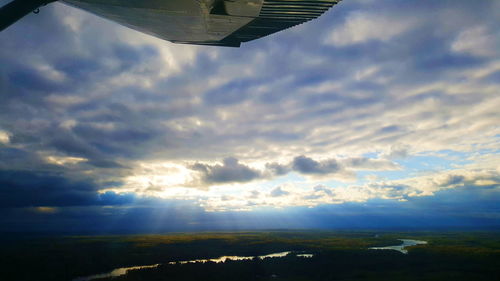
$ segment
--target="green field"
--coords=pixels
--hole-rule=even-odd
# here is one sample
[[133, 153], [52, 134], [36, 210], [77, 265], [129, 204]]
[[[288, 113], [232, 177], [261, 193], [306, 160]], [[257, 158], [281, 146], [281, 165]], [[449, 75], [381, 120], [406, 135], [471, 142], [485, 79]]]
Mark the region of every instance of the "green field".
[[[76, 236], [33, 238], [7, 238], [3, 240], [0, 271], [0, 280], [38, 280], [69, 281], [76, 277], [106, 272], [119, 267], [156, 264], [163, 264], [157, 268], [129, 271], [127, 275], [107, 280], [303, 280], [500, 280], [500, 232], [388, 232], [366, 231], [261, 231], [257, 232], [184, 233], [160, 235], [92, 236]], [[305, 251], [315, 254], [313, 258], [306, 259], [289, 256], [282, 258], [260, 260], [234, 261], [219, 264], [211, 263], [201, 264], [167, 265], [169, 261], [215, 258], [225, 255], [254, 256], [283, 251]], [[410, 247], [408, 256], [391, 250], [378, 251], [366, 249], [375, 246], [399, 245], [399, 238], [425, 240], [429, 244]]]

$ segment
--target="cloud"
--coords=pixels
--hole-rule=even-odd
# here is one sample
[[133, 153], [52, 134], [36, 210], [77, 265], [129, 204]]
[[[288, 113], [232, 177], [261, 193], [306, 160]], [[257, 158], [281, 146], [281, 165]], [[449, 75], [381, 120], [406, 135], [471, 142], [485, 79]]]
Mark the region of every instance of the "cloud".
[[268, 172], [273, 176], [280, 176], [285, 175], [291, 171], [289, 165], [285, 165], [277, 163], [266, 163], [265, 167]]
[[222, 165], [218, 164], [212, 165], [203, 164], [199, 163], [193, 164], [190, 168], [201, 173], [203, 182], [212, 184], [225, 183], [242, 182], [246, 182], [251, 181], [260, 177], [260, 172], [249, 167], [239, 163], [238, 159], [234, 158], [225, 158]]
[[313, 189], [315, 193], [321, 192], [327, 195], [331, 195], [330, 196], [333, 194], [331, 189], [326, 187], [322, 185], [317, 185], [319, 186], [315, 186]]
[[249, 195], [248, 197], [252, 199], [255, 199], [259, 197], [260, 196], [260, 192], [256, 190], [252, 190]]
[[0, 208], [27, 207], [41, 207], [36, 210], [43, 211], [45, 207], [91, 206], [102, 205], [115, 205], [130, 204], [134, 200], [136, 196], [131, 194], [117, 194], [112, 192], [108, 192], [103, 194], [98, 194], [99, 186], [90, 180], [74, 180], [68, 179], [57, 174], [23, 171], [10, 171], [2, 170], [0, 173]]
[[[233, 193], [230, 204], [214, 200], [210, 197], [203, 200], [203, 206], [208, 210], [254, 210], [267, 207], [276, 208], [299, 207], [315, 207], [332, 204], [365, 203], [376, 200], [388, 200], [396, 202], [413, 202], [417, 201], [423, 204], [427, 201], [435, 202], [434, 196], [452, 196], [443, 194], [451, 194], [455, 191], [460, 194], [477, 193], [477, 198], [489, 198], [494, 201], [500, 190], [500, 171], [490, 166], [481, 168], [470, 166], [458, 169], [444, 170], [416, 176], [393, 180], [377, 179], [360, 184], [356, 183], [338, 184], [323, 184], [290, 182], [270, 188], [264, 188], [258, 189], [270, 195], [269, 197], [260, 197], [261, 191], [252, 191], [250, 196]], [[452, 200], [467, 201], [468, 197], [458, 198]], [[378, 208], [373, 206], [374, 211]]]
[[406, 32], [416, 24], [416, 20], [409, 17], [402, 18], [398, 16], [364, 12], [353, 12], [348, 15], [343, 24], [335, 28], [327, 38], [327, 43], [339, 46], [345, 46], [364, 43], [371, 40], [388, 41], [394, 37]]
[[357, 170], [399, 170], [403, 168], [395, 163], [388, 160], [382, 159], [373, 159], [362, 157], [358, 157], [356, 158], [343, 159], [342, 163], [345, 167]]
[[338, 172], [341, 170], [341, 166], [337, 162], [335, 159], [331, 159], [319, 162], [312, 159], [308, 157], [301, 155], [303, 156], [298, 156], [293, 159], [292, 166], [293, 170], [299, 172], [303, 174], [329, 174]]
[[498, 52], [497, 48], [498, 44], [498, 31], [490, 31], [487, 27], [483, 26], [475, 26], [466, 29], [460, 33], [452, 44], [451, 48], [454, 52], [463, 53], [468, 53], [472, 55], [479, 56], [486, 56], [484, 57], [494, 56]]
[[[240, 50], [172, 45], [62, 5], [47, 6], [39, 22], [45, 26], [36, 32], [54, 29], [55, 40], [38, 40], [41, 57], [35, 57], [31, 51], [33, 46], [17, 37], [38, 27], [35, 18], [15, 26], [2, 35], [13, 40], [2, 40], [2, 88], [2, 99], [7, 106], [2, 111], [5, 128], [17, 138], [19, 145], [28, 144], [28, 137], [37, 138], [38, 146], [32, 150], [53, 150], [75, 157], [106, 159], [125, 158], [134, 161], [149, 158], [177, 159], [182, 161], [215, 160], [230, 154], [244, 162], [257, 152], [262, 161], [272, 162], [274, 158], [288, 158], [304, 154], [313, 158], [357, 155], [386, 149], [396, 142], [413, 143], [412, 139], [420, 139], [415, 152], [454, 145], [451, 149], [459, 149], [476, 141], [457, 140], [483, 130], [455, 125], [469, 122], [445, 122], [459, 116], [464, 105], [479, 108], [495, 100], [486, 97], [485, 90], [476, 79], [460, 79], [461, 75], [447, 65], [460, 61], [464, 56], [450, 57], [449, 43], [453, 41], [468, 23], [446, 18], [457, 26], [449, 31], [437, 18], [427, 16], [428, 10], [439, 11], [443, 8], [440, 4], [427, 4], [415, 9], [416, 3], [409, 3], [411, 9], [387, 4], [389, 9], [376, 8], [376, 4], [354, 2], [337, 6], [332, 12], [309, 24], [298, 34], [287, 32], [252, 43]], [[384, 49], [369, 40], [365, 46], [353, 46], [340, 51], [330, 46], [316, 47], [319, 39], [312, 31], [327, 33], [346, 17], [345, 27], [350, 17], [370, 23], [382, 19], [399, 23], [413, 13], [419, 14], [436, 32], [412, 28], [387, 40]], [[79, 25], [79, 37], [74, 36], [75, 25], [51, 14], [63, 15], [90, 25]], [[486, 108], [467, 118], [472, 125], [492, 111]], [[433, 84], [441, 74], [462, 82]], [[480, 61], [460, 66], [471, 71], [484, 68]], [[469, 20], [487, 10], [486, 4], [481, 4]], [[56, 49], [52, 41], [68, 46], [59, 52], [47, 52]], [[53, 71], [67, 78], [60, 80], [45, 74]], [[14, 51], [24, 58], [22, 62], [7, 55]], [[400, 35], [405, 41], [396, 46], [390, 44]], [[440, 135], [456, 131], [445, 140]], [[22, 82], [19, 77], [31, 77], [28, 83]], [[296, 59], [290, 61], [283, 53], [293, 55]], [[441, 114], [429, 114], [439, 109]], [[124, 159], [118, 162], [127, 167]], [[24, 108], [21, 118], [19, 108]], [[433, 94], [425, 93], [428, 88]]]
[[411, 146], [402, 144], [398, 144], [390, 147], [390, 149], [387, 154], [382, 155], [386, 158], [391, 159], [401, 159], [405, 158], [409, 156], [409, 151], [410, 147]]
[[10, 141], [10, 134], [8, 132], [1, 130], [0, 131], [0, 144], [8, 144]]
[[50, 232], [59, 231], [66, 233], [70, 230], [78, 234], [85, 233], [114, 234], [133, 233], [163, 233], [167, 231], [187, 231], [269, 229], [302, 229], [306, 228], [325, 229], [350, 229], [362, 227], [377, 229], [392, 229], [396, 228], [409, 229], [459, 228], [468, 227], [487, 229], [498, 229], [498, 205], [491, 193], [478, 192], [465, 188], [460, 188], [452, 191], [442, 191], [434, 197], [415, 197], [410, 203], [390, 200], [373, 199], [366, 202], [325, 205], [314, 207], [288, 207], [275, 212], [264, 210], [249, 212], [226, 211], [222, 212], [205, 212], [191, 202], [182, 201], [165, 201], [160, 205], [129, 207], [85, 207], [59, 208], [57, 212], [51, 214], [35, 212], [31, 209], [21, 208], [3, 210], [4, 216], [0, 216], [0, 230], [5, 233], [13, 230]]
[[[470, 174], [455, 169], [466, 161], [482, 163], [483, 167], [464, 167], [471, 173], [490, 171], [498, 159], [498, 103], [499, 45], [495, 31], [500, 30], [497, 1], [456, 1], [452, 4], [439, 1], [345, 1], [317, 20], [245, 45], [239, 49], [174, 45], [58, 3], [44, 7], [39, 15], [27, 17], [0, 34], [0, 173], [19, 173], [3, 190], [7, 206], [36, 205], [42, 207], [97, 204], [131, 204], [130, 192], [139, 197], [153, 195], [178, 200], [199, 200], [204, 208], [214, 210], [294, 206], [316, 206], [374, 200], [412, 200], [471, 185], [483, 189], [496, 183], [496, 178], [486, 175], [475, 180]], [[285, 197], [265, 197], [277, 185], [290, 193]], [[34, 194], [31, 199], [14, 190], [16, 182], [28, 194]], [[475, 156], [491, 154], [488, 166]], [[257, 191], [256, 198], [244, 198], [250, 189]], [[24, 172], [34, 184], [22, 182]], [[36, 188], [35, 182], [47, 190], [45, 195]], [[233, 157], [218, 163], [227, 154]], [[335, 181], [349, 179], [349, 184]]]
[[282, 187], [278, 186], [271, 190], [270, 195], [272, 197], [280, 197], [285, 196], [291, 194], [287, 191], [282, 189]]
[[390, 161], [382, 159], [373, 159], [361, 157], [355, 158], [349, 158], [337, 160], [333, 158], [318, 161], [306, 156], [303, 155], [294, 157], [288, 164], [282, 164], [274, 162], [266, 163], [263, 169], [255, 169], [240, 163], [238, 159], [232, 157], [224, 159], [222, 165], [218, 164], [210, 165], [209, 164], [195, 163], [187, 168], [197, 172], [202, 176], [197, 179], [197, 184], [193, 182], [187, 183], [187, 187], [191, 184], [197, 185], [211, 185], [223, 183], [248, 182], [265, 179], [270, 180], [276, 177], [286, 175], [291, 172], [295, 172], [301, 175], [316, 177], [326, 177], [342, 179], [354, 176], [353, 170], [397, 170], [402, 168], [400, 166]]

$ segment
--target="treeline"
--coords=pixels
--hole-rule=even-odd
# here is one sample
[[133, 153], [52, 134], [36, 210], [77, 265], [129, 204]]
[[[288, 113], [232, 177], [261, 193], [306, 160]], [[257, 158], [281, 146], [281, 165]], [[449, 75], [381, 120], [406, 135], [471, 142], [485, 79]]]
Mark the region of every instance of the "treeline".
[[188, 260], [204, 258], [215, 258], [226, 255], [252, 256], [292, 250], [307, 250], [364, 248], [377, 243], [387, 244], [398, 243], [396, 239], [375, 238], [372, 232], [345, 232], [341, 233], [316, 231], [282, 231], [280, 232], [247, 232], [225, 233], [185, 233], [166, 235], [128, 235], [106, 236], [57, 237], [11, 239], [0, 241], [0, 281], [30, 281], [34, 280], [69, 281], [76, 277], [85, 276], [108, 271], [120, 267], [161, 263], [171, 261]]
[[[491, 276], [498, 276], [500, 248], [500, 239], [498, 233], [379, 233], [367, 231], [353, 232], [284, 231], [278, 232], [203, 233], [199, 234], [108, 236], [60, 237], [37, 239], [0, 240], [0, 281], [70, 281], [74, 278], [110, 271], [114, 268], [162, 263], [173, 261], [220, 257], [226, 255], [253, 256], [292, 250], [316, 253], [314, 258], [308, 259], [295, 257], [214, 264], [163, 265], [157, 269], [134, 271], [118, 280], [312, 280], [387, 280], [388, 275], [394, 280], [422, 280], [414, 277], [423, 276], [429, 280], [446, 280], [442, 276], [468, 276], [473, 280], [494, 280]], [[397, 238], [419, 239], [429, 241], [428, 245], [413, 247], [409, 255], [403, 255], [397, 252], [366, 250], [372, 246], [396, 245], [400, 243]], [[451, 280], [466, 280], [460, 277]], [[437, 276], [442, 278], [431, 279]]]
[[349, 281], [360, 280], [440, 280], [468, 280], [498, 280], [500, 272], [500, 258], [499, 254], [479, 255], [470, 254], [460, 255], [441, 254], [422, 250], [415, 250], [409, 255], [404, 255], [395, 251], [370, 251], [348, 250], [318, 252], [313, 258], [302, 258], [290, 255], [284, 258], [269, 258], [262, 260], [258, 259], [242, 261], [227, 261], [223, 263], [202, 263], [169, 265], [165, 264], [155, 268], [129, 271], [127, 275], [114, 278], [105, 278], [98, 281], [197, 281], [201, 280], [208, 281], [233, 280], [246, 281], [254, 280], [321, 281], [344, 280]]

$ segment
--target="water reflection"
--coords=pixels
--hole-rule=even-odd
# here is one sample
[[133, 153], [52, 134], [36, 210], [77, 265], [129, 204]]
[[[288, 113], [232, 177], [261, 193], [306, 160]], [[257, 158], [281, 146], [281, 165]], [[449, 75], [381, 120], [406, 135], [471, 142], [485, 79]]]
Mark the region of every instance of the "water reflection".
[[102, 278], [114, 277], [124, 275], [126, 274], [128, 270], [135, 270], [140, 269], [155, 268], [159, 266], [161, 264], [153, 264], [155, 265], [137, 266], [118, 268], [111, 271], [112, 272], [98, 274], [84, 277], [79, 277], [72, 280], [73, 281], [87, 281], [95, 279]]
[[313, 256], [313, 254], [298, 254], [295, 256], [299, 257], [308, 258], [312, 258]]
[[[208, 262], [213, 262], [218, 263], [225, 262], [228, 260], [234, 260], [232, 261], [241, 260], [250, 260], [256, 258], [262, 259], [269, 258], [282, 258], [293, 252], [289, 251], [274, 253], [266, 255], [256, 256], [223, 256], [218, 258], [208, 259], [199, 259], [183, 261], [177, 261], [167, 263], [169, 264], [178, 264], [195, 263], [199, 262], [203, 263]], [[161, 264], [153, 264], [155, 265], [138, 266], [118, 268], [108, 273], [104, 273], [83, 277], [79, 277], [72, 280], [73, 281], [88, 281], [99, 278], [104, 278], [121, 276], [126, 274], [128, 270], [133, 270], [151, 268], [156, 268]], [[309, 258], [313, 257], [313, 254], [296, 254], [297, 257]]]
[[191, 263], [201, 262], [202, 263], [209, 262], [213, 262], [217, 263], [224, 262], [228, 260], [250, 260], [254, 258], [264, 259], [267, 258], [277, 258], [284, 257], [290, 253], [292, 252], [290, 251], [286, 251], [284, 252], [274, 253], [266, 255], [258, 256], [223, 256], [218, 258], [210, 259], [199, 259], [186, 261], [170, 262], [168, 263], [170, 264], [174, 264], [178, 263], [182, 264]]
[[378, 247], [372, 247], [368, 249], [383, 250], [395, 250], [400, 252], [404, 254], [408, 254], [408, 250], [405, 249], [406, 247], [418, 245], [423, 244], [427, 244], [427, 241], [416, 240], [406, 239], [397, 239], [403, 242], [401, 245], [394, 246]]

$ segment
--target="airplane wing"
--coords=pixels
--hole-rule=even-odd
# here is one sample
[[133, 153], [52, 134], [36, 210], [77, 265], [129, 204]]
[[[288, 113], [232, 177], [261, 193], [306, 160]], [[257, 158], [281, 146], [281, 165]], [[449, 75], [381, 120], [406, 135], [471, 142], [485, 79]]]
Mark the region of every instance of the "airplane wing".
[[[239, 47], [241, 43], [251, 41], [311, 20], [318, 17], [341, 0], [60, 0], [63, 2], [134, 29], [175, 43]], [[38, 2], [45, 0], [26, 0]], [[13, 0], [18, 2], [23, 0]]]

